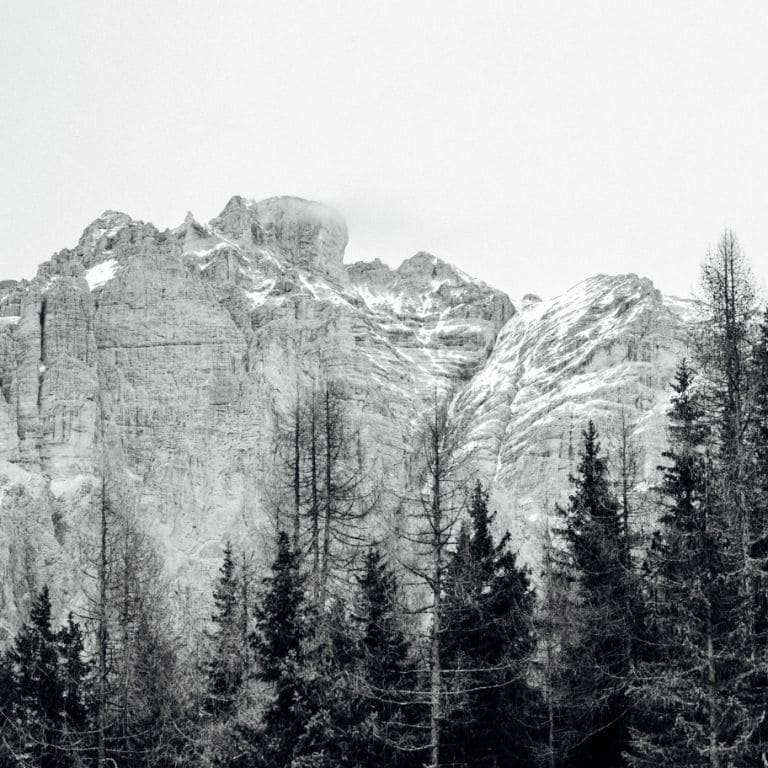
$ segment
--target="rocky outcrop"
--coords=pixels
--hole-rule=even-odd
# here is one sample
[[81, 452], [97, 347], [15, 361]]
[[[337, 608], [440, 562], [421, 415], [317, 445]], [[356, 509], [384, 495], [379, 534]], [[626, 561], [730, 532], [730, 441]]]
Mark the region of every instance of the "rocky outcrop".
[[654, 477], [666, 441], [665, 420], [674, 370], [687, 345], [689, 302], [665, 298], [649, 280], [632, 275], [598, 276], [584, 281], [563, 295], [551, 300], [523, 300], [524, 309], [501, 330], [489, 360], [457, 399], [454, 410], [464, 421], [471, 458], [492, 489], [492, 500], [526, 560], [536, 562], [540, 549], [542, 528], [554, 512], [554, 504], [566, 502], [569, 489], [568, 475], [573, 471], [586, 421], [593, 418], [602, 436], [603, 447], [615, 455], [623, 431], [638, 452], [638, 469], [633, 485], [640, 495]]
[[344, 381], [352, 417], [360, 426], [362, 447], [386, 490], [403, 487], [421, 418], [436, 393], [453, 393], [453, 418], [466, 430], [471, 466], [493, 486], [495, 504], [526, 554], [533, 556], [531, 519], [563, 494], [580, 425], [591, 414], [607, 434], [622, 407], [647, 450], [646, 468], [653, 468], [661, 446], [667, 381], [684, 339], [684, 321], [649, 282], [634, 276], [594, 278], [554, 301], [526, 295], [518, 311], [505, 294], [422, 252], [391, 269], [379, 261], [343, 265], [347, 228], [337, 213], [323, 205], [295, 198], [273, 198], [258, 203], [234, 196], [218, 217], [203, 225], [190, 214], [177, 229], [164, 231], [109, 210], [87, 227], [78, 243], [41, 265], [35, 280], [0, 283], [0, 528], [9, 542], [20, 535], [23, 518], [26, 547], [0, 550], [0, 567], [6, 578], [0, 613], [7, 628], [31, 591], [53, 579], [58, 607], [78, 599], [78, 542], [93, 520], [94, 501], [105, 466], [144, 528], [154, 537], [177, 588], [207, 595], [226, 537], [259, 548], [270, 524], [275, 418], [292, 403], [297, 386], [319, 375]]
[[342, 284], [346, 276], [343, 264], [343, 254], [348, 241], [346, 224], [338, 213], [322, 204], [293, 197], [276, 197], [256, 202], [237, 196], [231, 198], [220, 215], [211, 222], [211, 227], [224, 238], [228, 238], [243, 250], [277, 259], [283, 265], [297, 268]]

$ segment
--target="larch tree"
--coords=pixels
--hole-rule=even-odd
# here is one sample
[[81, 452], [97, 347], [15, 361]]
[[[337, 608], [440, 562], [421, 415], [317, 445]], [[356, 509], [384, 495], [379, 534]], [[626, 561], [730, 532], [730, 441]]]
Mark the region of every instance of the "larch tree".
[[321, 608], [326, 604], [332, 582], [344, 579], [366, 540], [364, 521], [377, 502], [376, 486], [368, 460], [363, 454], [359, 430], [350, 417], [346, 391], [340, 383], [332, 379], [319, 379], [306, 388], [298, 387], [287, 416], [277, 417], [280, 460], [278, 470], [278, 485], [290, 492], [292, 513], [289, 520], [282, 520], [277, 527], [291, 532], [294, 547], [306, 554], [305, 567], [309, 574], [308, 590], [316, 605]]
[[[83, 624], [87, 638], [86, 647], [91, 651], [93, 727], [97, 768], [103, 768], [112, 760], [132, 761], [137, 765], [151, 765], [152, 753], [157, 751], [147, 745], [146, 713], [149, 708], [148, 698], [158, 680], [148, 680], [143, 672], [150, 667], [142, 661], [148, 644], [172, 648], [167, 594], [162, 565], [151, 538], [143, 531], [132, 504], [116, 479], [118, 473], [105, 467], [93, 506], [95, 531], [85, 537], [83, 548], [85, 605], [82, 612]], [[165, 686], [165, 694], [170, 700], [176, 693], [175, 685]], [[173, 669], [168, 656], [164, 669]]]
[[429, 768], [438, 768], [443, 760], [441, 743], [446, 709], [446, 692], [442, 661], [442, 648], [444, 632], [444, 611], [443, 598], [450, 545], [466, 501], [465, 479], [466, 461], [461, 452], [460, 433], [450, 419], [447, 400], [436, 397], [432, 407], [425, 417], [417, 455], [418, 469], [416, 483], [420, 491], [410, 514], [409, 529], [403, 536], [412, 545], [415, 560], [407, 567], [426, 585], [429, 596], [427, 611], [430, 620], [428, 661], [429, 677], [423, 701], [429, 712], [429, 740], [424, 749], [429, 752]]
[[727, 510], [725, 522], [731, 530], [731, 535], [741, 548], [741, 569], [745, 592], [754, 593], [754, 569], [750, 554], [752, 543], [755, 538], [754, 511], [755, 502], [751, 468], [754, 463], [754, 447], [747, 438], [753, 418], [753, 389], [755, 382], [753, 363], [754, 324], [757, 308], [756, 292], [750, 266], [733, 231], [725, 229], [714, 251], [709, 252], [702, 266], [698, 326], [695, 334], [697, 366], [702, 373], [703, 410], [711, 427], [711, 447], [716, 470], [711, 479], [714, 490]]

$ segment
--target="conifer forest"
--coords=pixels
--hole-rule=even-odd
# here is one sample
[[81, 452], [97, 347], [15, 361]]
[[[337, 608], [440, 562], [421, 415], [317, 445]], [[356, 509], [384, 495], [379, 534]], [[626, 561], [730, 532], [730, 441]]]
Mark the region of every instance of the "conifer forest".
[[768, 764], [768, 309], [734, 234], [727, 230], [703, 262], [687, 354], [677, 361], [666, 417], [666, 448], [639, 510], [636, 500], [638, 452], [630, 439], [607, 444], [599, 417], [578, 424], [568, 500], [538, 511], [548, 519], [534, 564], [520, 558], [519, 545], [500, 525], [487, 488], [475, 474], [459, 423], [449, 418], [450, 399], [437, 391], [422, 419], [408, 474], [418, 479], [395, 496], [377, 480], [346, 406], [345, 382], [325, 377], [295, 389], [292, 408], [280, 414], [273, 464], [270, 533], [263, 552], [227, 541], [205, 606], [180, 611], [152, 540], [117, 491], [107, 461], [82, 558], [82, 600], [60, 624], [47, 585], [38, 590], [0, 657], [0, 768], [663, 768], [744, 768]]

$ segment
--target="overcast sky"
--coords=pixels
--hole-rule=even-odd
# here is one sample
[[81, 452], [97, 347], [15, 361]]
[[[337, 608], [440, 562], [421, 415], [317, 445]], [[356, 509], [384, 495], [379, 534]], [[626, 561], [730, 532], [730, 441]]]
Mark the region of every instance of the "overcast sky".
[[179, 225], [188, 209], [207, 222], [235, 193], [255, 199], [289, 193], [332, 203], [346, 216], [351, 234], [346, 261], [379, 258], [395, 266], [418, 250], [427, 250], [518, 297], [529, 291], [550, 297], [595, 272], [636, 272], [650, 277], [667, 293], [687, 294], [697, 280], [698, 264], [725, 224], [734, 227], [761, 280], [768, 277], [768, 2], [517, 2], [462, 2], [268, 1], [130, 0], [97, 2], [5, 0], [0, 9], [0, 278], [31, 276], [39, 262], [76, 241], [84, 227], [106, 209], [118, 209], [163, 228]]

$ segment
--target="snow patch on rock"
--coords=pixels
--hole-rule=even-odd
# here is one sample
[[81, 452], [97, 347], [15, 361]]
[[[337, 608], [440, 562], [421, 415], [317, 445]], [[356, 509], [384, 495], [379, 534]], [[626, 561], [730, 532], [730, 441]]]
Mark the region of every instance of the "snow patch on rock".
[[91, 291], [97, 288], [102, 287], [105, 283], [114, 278], [117, 265], [117, 260], [112, 258], [98, 264], [90, 268], [86, 273], [85, 278]]

